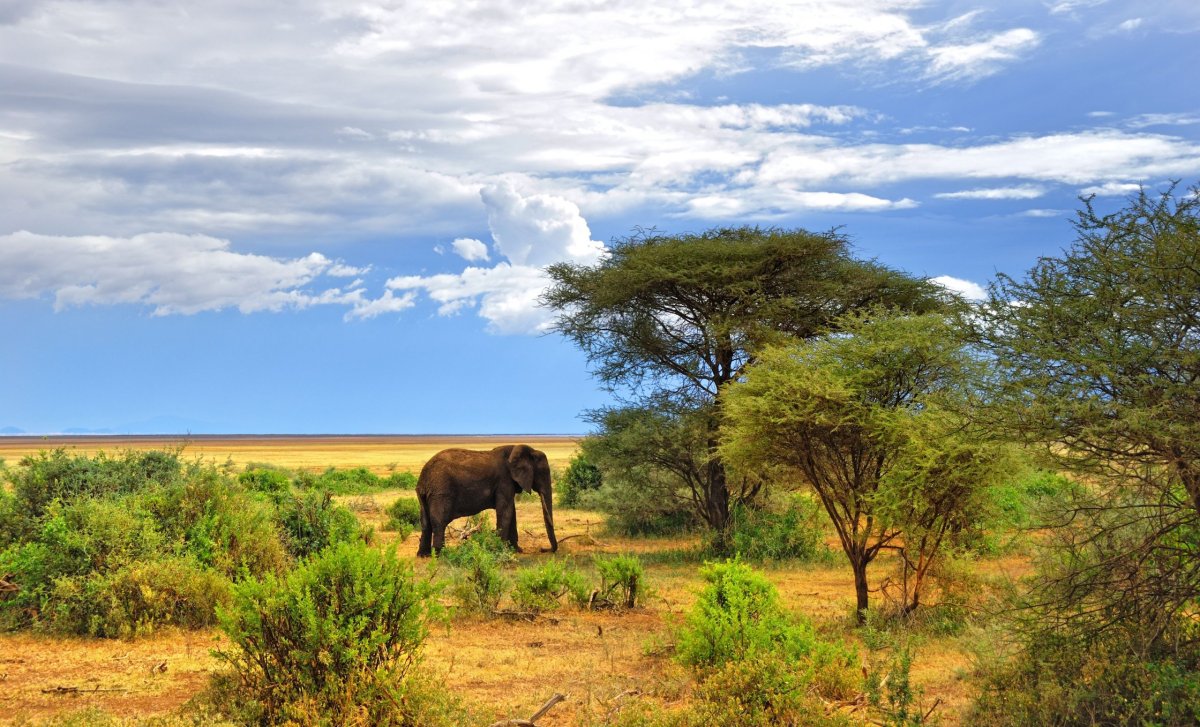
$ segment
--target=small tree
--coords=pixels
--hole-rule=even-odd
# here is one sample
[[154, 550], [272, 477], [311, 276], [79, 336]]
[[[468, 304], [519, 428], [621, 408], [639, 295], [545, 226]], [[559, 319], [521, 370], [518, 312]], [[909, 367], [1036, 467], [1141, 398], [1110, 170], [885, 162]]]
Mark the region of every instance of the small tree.
[[[697, 513], [714, 532], [714, 545], [723, 548], [730, 516], [730, 491], [725, 463], [717, 451], [721, 387], [739, 377], [759, 347], [785, 333], [803, 339], [823, 332], [843, 313], [879, 303], [919, 312], [939, 308], [944, 300], [937, 287], [872, 262], [852, 258], [847, 239], [841, 234], [743, 227], [713, 229], [700, 234], [663, 235], [649, 229], [617, 242], [608, 256], [592, 267], [561, 263], [548, 268], [553, 282], [543, 301], [560, 313], [555, 327], [584, 350], [600, 381], [634, 408], [676, 416], [684, 411], [700, 433], [699, 481], [695, 488]], [[680, 480], [678, 487], [691, 487], [691, 483]]]
[[902, 560], [901, 608], [905, 613], [919, 606], [922, 585], [941, 545], [975, 515], [983, 505], [982, 493], [1004, 450], [972, 431], [955, 411], [970, 396], [975, 363], [964, 349], [957, 331], [941, 315], [905, 316], [876, 312], [847, 316], [837, 323], [842, 333], [762, 351], [759, 361], [747, 369], [745, 380], [729, 387], [725, 395], [726, 419], [724, 454], [733, 462], [752, 467], [781, 466], [799, 475], [814, 489], [831, 521], [854, 573], [858, 618], [863, 621], [869, 602], [867, 567], [885, 547], [898, 550]]

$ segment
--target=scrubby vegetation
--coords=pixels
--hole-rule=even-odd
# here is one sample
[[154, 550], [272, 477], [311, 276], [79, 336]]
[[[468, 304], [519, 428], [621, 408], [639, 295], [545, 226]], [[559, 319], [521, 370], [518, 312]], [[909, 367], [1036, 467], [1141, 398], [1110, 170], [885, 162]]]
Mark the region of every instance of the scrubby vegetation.
[[272, 724], [421, 725], [432, 723], [419, 703], [410, 702], [412, 674], [431, 621], [439, 613], [432, 584], [415, 577], [410, 566], [398, 560], [393, 550], [383, 551], [355, 543], [342, 543], [327, 549], [282, 577], [246, 580], [235, 587], [232, 606], [221, 611], [220, 625], [233, 646], [217, 653], [230, 670], [219, 682], [230, 712], [240, 722]]
[[164, 626], [198, 627], [213, 624], [216, 607], [229, 601], [232, 584], [247, 578], [283, 573], [295, 561], [335, 543], [364, 537], [353, 515], [323, 492], [280, 489], [262, 478], [231, 478], [212, 465], [182, 461], [179, 452], [133, 452], [89, 458], [57, 450], [32, 457], [5, 471], [13, 492], [0, 500], [0, 531], [5, 539], [0, 554], [0, 570], [17, 589], [0, 602], [0, 626], [6, 629], [34, 628], [52, 632], [117, 637], [142, 636]]

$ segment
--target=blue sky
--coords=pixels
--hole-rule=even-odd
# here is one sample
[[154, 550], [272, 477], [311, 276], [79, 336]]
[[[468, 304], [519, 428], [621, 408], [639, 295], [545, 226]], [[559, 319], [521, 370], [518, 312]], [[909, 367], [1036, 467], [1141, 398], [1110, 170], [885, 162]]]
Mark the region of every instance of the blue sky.
[[596, 262], [607, 244], [640, 226], [680, 232], [744, 223], [815, 229], [840, 226], [861, 253], [974, 296], [998, 271], [1017, 274], [1070, 243], [1079, 194], [1096, 194], [1101, 209], [1119, 206], [1133, 190], [1200, 179], [1200, 4], [1190, 0], [1054, 0], [1034, 1], [800, 0], [793, 2], [388, 2], [140, 2], [0, 0], [0, 323], [2, 330], [0, 425], [38, 434], [76, 429], [143, 432], [348, 433], [519, 433], [584, 431], [579, 412], [606, 403], [577, 351], [547, 331], [550, 315], [536, 306], [545, 264]]

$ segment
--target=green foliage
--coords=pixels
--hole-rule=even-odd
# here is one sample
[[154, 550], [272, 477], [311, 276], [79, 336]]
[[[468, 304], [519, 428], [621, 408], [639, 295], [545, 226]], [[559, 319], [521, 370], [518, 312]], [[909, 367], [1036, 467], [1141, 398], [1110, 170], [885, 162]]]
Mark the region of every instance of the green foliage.
[[[73, 496], [50, 499], [39, 517], [17, 510], [14, 515], [20, 522], [15, 539], [0, 551], [0, 571], [10, 575], [20, 590], [0, 603], [0, 628], [36, 627], [51, 632], [133, 637], [166, 625], [197, 627], [213, 623], [214, 606], [227, 598], [230, 579], [283, 570], [289, 563], [271, 503], [246, 493], [241, 486], [212, 467], [194, 463], [177, 472], [168, 458], [153, 457], [122, 460], [118, 472], [129, 472], [136, 463], [137, 486], [115, 491], [106, 485], [98, 495], [75, 487]], [[101, 473], [116, 460], [101, 457], [99, 468], [73, 458], [57, 458], [70, 472]], [[18, 468], [13, 476], [28, 481], [34, 476]], [[55, 459], [49, 456], [28, 467], [34, 470]], [[163, 483], [147, 478], [146, 474], [170, 478]]]
[[[628, 412], [661, 414], [671, 423], [663, 446], [626, 439], [627, 457], [614, 460], [652, 471], [667, 495], [686, 489], [693, 497], [684, 500], [720, 541], [726, 531], [731, 500], [752, 499], [736, 491], [748, 482], [728, 477], [721, 457], [713, 450], [720, 420], [717, 401], [725, 384], [738, 379], [759, 348], [785, 334], [804, 339], [830, 329], [839, 313], [877, 304], [921, 312], [940, 308], [946, 300], [935, 286], [872, 262], [853, 259], [846, 237], [833, 233], [746, 227], [717, 228], [697, 234], [667, 235], [644, 229], [610, 247], [610, 254], [592, 266], [558, 263], [547, 268], [553, 282], [542, 301], [558, 313], [555, 327], [583, 350], [600, 381], [614, 391], [637, 394]], [[606, 438], [613, 428], [604, 426], [599, 437]], [[609, 469], [597, 461], [607, 482]], [[598, 412], [600, 418], [622, 411]]]
[[416, 484], [416, 476], [407, 472], [393, 472], [387, 477], [380, 477], [364, 467], [339, 470], [331, 467], [319, 474], [303, 472], [296, 477], [296, 484], [302, 488], [329, 492], [335, 495], [348, 495], [365, 494], [390, 489], [414, 489]]
[[196, 465], [189, 468], [184, 478], [167, 486], [153, 489], [126, 503], [130, 509], [145, 513], [162, 532], [171, 549], [186, 555], [230, 578], [239, 578], [246, 574], [257, 576], [280, 572], [289, 565], [289, 556], [276, 521], [276, 509], [273, 504], [251, 495], [212, 467]]
[[514, 603], [520, 609], [532, 612], [539, 612], [558, 609], [561, 605], [563, 597], [567, 596], [578, 606], [586, 606], [590, 595], [590, 588], [584, 576], [566, 561], [557, 558], [545, 561], [536, 566], [518, 570], [515, 575], [514, 586], [511, 596]]
[[77, 578], [63, 577], [55, 580], [47, 595], [48, 606], [43, 615], [45, 628], [54, 632], [125, 638], [145, 636], [166, 625], [197, 629], [216, 623], [216, 607], [230, 602], [230, 583], [226, 578], [189, 560], [176, 558], [134, 561], [108, 574], [94, 572]]
[[43, 451], [23, 459], [19, 468], [4, 471], [11, 483], [21, 511], [29, 518], [39, 518], [53, 500], [68, 501], [81, 496], [92, 497], [132, 493], [153, 484], [169, 483], [180, 475], [182, 468], [178, 452], [147, 451], [139, 452], [130, 450], [114, 455], [109, 455], [102, 452], [92, 458], [82, 455], [72, 455], [60, 448], [48, 452]]
[[792, 496], [787, 499], [785, 506], [776, 510], [743, 506], [734, 507], [731, 540], [733, 552], [742, 559], [758, 562], [776, 562], [794, 560], [805, 562], [827, 562], [832, 555], [825, 544], [822, 524], [824, 516], [819, 504], [811, 498], [803, 496]]
[[434, 587], [414, 578], [411, 567], [396, 557], [394, 550], [382, 551], [357, 543], [340, 543], [316, 555], [280, 579], [269, 575], [263, 580], [248, 580], [234, 587], [233, 606], [219, 611], [220, 626], [230, 640], [231, 647], [215, 653], [231, 669], [232, 677], [225, 683], [231, 698], [229, 708], [243, 721], [280, 725], [291, 720], [306, 724], [405, 725], [418, 723], [418, 718], [404, 707], [409, 684], [405, 677], [418, 658], [418, 651], [427, 636], [429, 620], [437, 613]]
[[606, 513], [606, 528], [611, 532], [622, 535], [673, 535], [692, 529], [703, 522], [690, 495], [689, 478], [702, 467], [706, 452], [706, 435], [700, 419], [666, 409], [653, 407], [629, 408], [593, 411], [592, 419], [599, 432], [584, 440], [581, 447], [583, 454], [603, 472], [600, 488], [579, 492], [579, 506]]
[[602, 477], [600, 469], [588, 459], [587, 454], [582, 452], [571, 458], [567, 469], [561, 477], [557, 478], [556, 492], [559, 505], [563, 507], [578, 507], [580, 503], [580, 495], [585, 492], [600, 489], [602, 482]]
[[[500, 567], [514, 558], [513, 553], [494, 531], [484, 530], [454, 549], [447, 548], [442, 551], [442, 557], [455, 568], [450, 587], [450, 592], [459, 607], [465, 612], [489, 617], [495, 613], [507, 587], [507, 581]], [[477, 537], [488, 531], [493, 537]]]
[[1157, 725], [1163, 727], [1181, 727], [1200, 723], [1200, 647], [1194, 623], [1173, 622], [1162, 637], [1146, 643], [1144, 635], [1118, 628], [1096, 639], [1073, 630], [1040, 629], [1027, 638], [1024, 648], [1012, 659], [985, 666], [979, 678], [981, 692], [964, 724], [1009, 727], [1034, 724], [1051, 726], [1126, 725]]
[[751, 471], [784, 471], [810, 484], [828, 515], [854, 573], [860, 619], [868, 608], [867, 567], [884, 547], [903, 541], [905, 567], [903, 608], [916, 609], [927, 574], [941, 547], [974, 526], [986, 513], [986, 487], [1006, 469], [1012, 453], [960, 412], [969, 410], [981, 372], [952, 322], [939, 315], [903, 316], [878, 310], [846, 316], [837, 322], [840, 333], [797, 344], [763, 349], [743, 380], [730, 386], [725, 393], [726, 439], [721, 449], [727, 460]]
[[292, 478], [289, 473], [278, 469], [262, 467], [253, 467], [247, 466], [246, 470], [238, 475], [238, 482], [248, 490], [270, 494], [283, 493], [290, 489], [292, 485]]
[[774, 727], [778, 725], [797, 727], [822, 727], [849, 726], [851, 721], [839, 714], [827, 716], [825, 706], [815, 694], [804, 670], [800, 670], [780, 653], [765, 651], [755, 653], [744, 660], [728, 661], [704, 675], [696, 688], [692, 704], [683, 717], [684, 724], [698, 727], [710, 725], [739, 725], [745, 727]]
[[285, 536], [288, 550], [295, 557], [304, 558], [320, 551], [335, 543], [345, 542], [358, 538], [360, 533], [357, 519], [348, 509], [333, 501], [331, 492], [319, 490], [311, 490], [290, 493], [279, 501], [278, 508], [278, 521]]
[[913, 686], [911, 679], [911, 671], [913, 660], [913, 648], [909, 636], [903, 632], [896, 633], [877, 629], [870, 624], [861, 632], [870, 654], [864, 667], [864, 685], [868, 702], [879, 719], [877, 723], [890, 727], [917, 727], [934, 723], [936, 719], [931, 709], [921, 707], [922, 692]]
[[400, 497], [385, 510], [388, 517], [387, 523], [383, 526], [384, 530], [399, 532], [401, 541], [416, 528], [420, 527], [420, 506], [417, 499], [409, 497]]
[[643, 565], [636, 555], [596, 555], [592, 561], [601, 580], [597, 596], [592, 603], [593, 607], [600, 604], [619, 609], [632, 609], [646, 602], [649, 592]]
[[821, 640], [808, 620], [790, 615], [783, 610], [775, 587], [764, 576], [739, 561], [706, 564], [700, 572], [707, 582], [678, 634], [677, 656], [681, 662], [702, 671], [718, 669], [728, 664], [756, 659], [761, 655], [773, 655], [795, 665], [801, 672], [800, 678], [821, 694], [831, 698], [839, 698], [852, 692], [857, 682], [857, 658], [851, 649], [839, 643]]

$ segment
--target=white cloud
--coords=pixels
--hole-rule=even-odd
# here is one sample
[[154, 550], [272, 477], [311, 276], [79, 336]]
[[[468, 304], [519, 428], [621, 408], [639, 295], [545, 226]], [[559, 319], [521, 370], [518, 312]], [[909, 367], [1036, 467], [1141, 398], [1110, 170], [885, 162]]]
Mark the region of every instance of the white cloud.
[[1052, 4], [1049, 9], [1051, 14], [1073, 14], [1078, 10], [1094, 8], [1106, 4], [1108, 0], [1061, 0]]
[[1136, 29], [1142, 25], [1144, 21], [1143, 18], [1133, 18], [1123, 21], [1117, 26], [1118, 30], [1128, 32]]
[[1014, 187], [993, 188], [977, 189], [935, 194], [935, 198], [950, 199], [1004, 200], [1009, 199], [1032, 199], [1044, 195], [1046, 190], [1042, 187], [1031, 185], [1022, 185]]
[[481, 191], [481, 198], [488, 211], [488, 221], [496, 250], [515, 265], [543, 266], [564, 260], [588, 264], [596, 262], [604, 253], [604, 244], [591, 239], [590, 230], [577, 205], [562, 197], [543, 194], [523, 196], [508, 182], [486, 187]]
[[333, 277], [356, 277], [365, 274], [370, 271], [370, 266], [360, 267], [351, 266], [339, 261], [331, 265], [324, 273]]
[[[478, 314], [487, 321], [489, 330], [503, 334], [527, 334], [547, 331], [552, 323], [552, 313], [538, 305], [538, 299], [550, 282], [542, 267], [555, 262], [568, 261], [580, 264], [593, 264], [606, 254], [604, 244], [591, 239], [590, 230], [576, 205], [563, 198], [543, 194], [523, 195], [509, 182], [483, 188], [481, 197], [486, 207], [495, 250], [507, 259], [490, 268], [470, 266], [458, 274], [394, 277], [387, 282], [388, 290], [423, 291], [438, 304], [439, 315], [453, 315], [478, 306]], [[479, 240], [456, 240], [454, 245], [457, 252], [461, 241], [465, 249], [478, 251], [475, 243], [486, 251], [486, 246]]]
[[1065, 214], [1064, 210], [1037, 208], [1022, 211], [1018, 216], [1036, 218], [1048, 218], [1061, 216]]
[[1102, 184], [1087, 187], [1080, 190], [1080, 194], [1085, 196], [1094, 195], [1103, 197], [1106, 196], [1120, 196], [1138, 192], [1141, 188], [1141, 185], [1134, 183], [1112, 182], [1107, 182]]
[[868, 186], [920, 179], [1021, 179], [1039, 182], [1086, 184], [1113, 178], [1169, 177], [1193, 174], [1200, 165], [1200, 145], [1165, 136], [1102, 130], [1087, 132], [1026, 136], [973, 146], [953, 147], [930, 144], [872, 144], [845, 146], [808, 142], [782, 146], [768, 155], [765, 161], [741, 180], [764, 186], [784, 183], [809, 187], [816, 185], [841, 185]]
[[486, 244], [479, 240], [472, 238], [458, 238], [453, 241], [451, 246], [456, 253], [461, 257], [470, 262], [475, 261], [485, 261], [489, 259], [489, 252]]
[[247, 312], [303, 307], [321, 301], [303, 288], [331, 268], [332, 262], [319, 253], [289, 260], [231, 251], [228, 241], [200, 235], [149, 233], [127, 238], [99, 236], [46, 236], [23, 231], [0, 237], [0, 296], [12, 299], [54, 296], [56, 310], [85, 305], [133, 304], [151, 306], [155, 315], [186, 314], [232, 308]]
[[[348, 295], [353, 305], [346, 315], [347, 320], [354, 319], [369, 319], [388, 313], [396, 313], [406, 310], [415, 306], [416, 294], [411, 292], [397, 297], [392, 290], [386, 290], [382, 296], [373, 300], [366, 299], [363, 295]], [[361, 294], [362, 290], [356, 290], [351, 293]]]
[[987, 295], [986, 289], [977, 283], [967, 280], [945, 275], [929, 278], [930, 281], [971, 301], [978, 301], [986, 299]]
[[936, 47], [930, 50], [931, 61], [928, 73], [932, 78], [957, 80], [979, 78], [994, 73], [1004, 63], [1018, 60], [1022, 54], [1035, 48], [1040, 42], [1039, 33], [1027, 28], [1015, 28], [994, 35], [984, 40], [971, 43]]
[[1182, 126], [1200, 124], [1200, 113], [1192, 112], [1188, 113], [1152, 113], [1139, 115], [1126, 122], [1129, 127], [1137, 129], [1153, 126]]
[[134, 305], [151, 307], [153, 315], [161, 316], [236, 309], [244, 313], [306, 308], [319, 305], [349, 306], [347, 317], [369, 318], [386, 311], [397, 311], [413, 305], [412, 298], [394, 299], [389, 291], [381, 300], [366, 300], [361, 280], [353, 281], [347, 290], [336, 288], [319, 289], [315, 284], [320, 276], [348, 276], [367, 270], [334, 263], [318, 252], [297, 258], [280, 258], [232, 251], [229, 241], [206, 236], [169, 233], [147, 233], [125, 238], [105, 236], [51, 236], [22, 231], [0, 236], [0, 297], [10, 299], [53, 297], [55, 311], [90, 305]]

